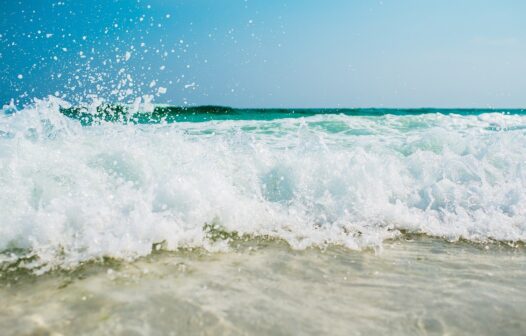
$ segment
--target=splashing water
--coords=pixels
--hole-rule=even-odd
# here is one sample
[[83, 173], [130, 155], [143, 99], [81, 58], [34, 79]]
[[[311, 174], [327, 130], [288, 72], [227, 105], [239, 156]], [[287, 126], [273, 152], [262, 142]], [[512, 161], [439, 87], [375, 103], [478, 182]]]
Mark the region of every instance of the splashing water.
[[102, 121], [94, 126], [84, 126], [60, 112], [69, 104], [51, 97], [15, 113], [12, 107], [5, 107], [0, 120], [0, 240], [1, 262], [23, 261], [22, 266], [43, 270], [53, 267], [72, 267], [83, 261], [104, 257], [130, 259], [149, 254], [156, 243], [169, 250], [185, 247], [202, 247], [212, 250], [228, 248], [228, 239], [212, 239], [210, 228], [237, 235], [261, 235], [283, 239], [295, 248], [340, 244], [353, 249], [381, 246], [383, 240], [396, 236], [401, 231], [417, 232], [448, 239], [526, 241], [526, 132], [526, 116], [489, 113], [466, 115], [432, 113], [419, 115], [348, 116], [341, 114], [322, 114], [305, 117], [264, 120], [214, 120], [198, 123], [123, 124]]

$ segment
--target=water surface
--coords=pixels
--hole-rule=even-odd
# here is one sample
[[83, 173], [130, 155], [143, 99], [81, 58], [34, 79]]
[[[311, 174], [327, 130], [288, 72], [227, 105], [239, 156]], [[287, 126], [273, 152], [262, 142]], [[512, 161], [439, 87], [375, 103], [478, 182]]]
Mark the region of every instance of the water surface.
[[160, 106], [72, 106], [51, 96], [21, 110], [6, 106], [0, 116], [0, 297], [0, 325], [7, 334], [241, 334], [525, 334], [524, 308], [526, 220], [526, 115], [523, 110], [394, 110], [390, 109], [258, 110], [211, 107], [184, 108]]
[[385, 243], [382, 251], [352, 251], [343, 247], [311, 248], [300, 251], [291, 249], [282, 241], [257, 240], [237, 241], [228, 253], [210, 253], [203, 250], [185, 250], [174, 253], [160, 252], [132, 263], [112, 261], [86, 265], [74, 271], [53, 273], [38, 277], [20, 273], [4, 273], [0, 281], [0, 296], [4, 299], [0, 310], [0, 325], [4, 332], [18, 334], [171, 335], [189, 334], [210, 335], [289, 335], [293, 334], [314, 335], [324, 334], [339, 335], [440, 335], [444, 334], [481, 335], [518, 335], [526, 333], [526, 323], [523, 318], [526, 302], [523, 294], [526, 289], [526, 254], [523, 247], [513, 248], [499, 244], [477, 245], [465, 242], [453, 243], [422, 237], [407, 237]]

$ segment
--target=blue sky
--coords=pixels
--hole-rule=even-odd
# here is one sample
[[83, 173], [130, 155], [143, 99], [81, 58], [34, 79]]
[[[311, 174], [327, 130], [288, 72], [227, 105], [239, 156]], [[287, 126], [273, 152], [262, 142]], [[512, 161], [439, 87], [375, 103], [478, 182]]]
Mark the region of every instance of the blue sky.
[[102, 1], [0, 0], [0, 105], [14, 98], [22, 102], [56, 93], [75, 103], [94, 93], [111, 100], [129, 101], [138, 95], [153, 94], [156, 102], [180, 105], [213, 104], [250, 107], [526, 107], [526, 1], [444, 0], [323, 1], [305, 0], [276, 1], [272, 0], [140, 0]]

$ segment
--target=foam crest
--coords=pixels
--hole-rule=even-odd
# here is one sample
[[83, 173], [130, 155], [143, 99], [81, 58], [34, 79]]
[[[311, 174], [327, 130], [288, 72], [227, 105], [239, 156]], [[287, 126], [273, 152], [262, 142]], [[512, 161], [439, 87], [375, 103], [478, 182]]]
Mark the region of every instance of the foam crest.
[[0, 119], [0, 251], [4, 262], [24, 259], [23, 266], [44, 271], [52, 267], [72, 267], [83, 261], [106, 257], [130, 259], [149, 254], [154, 246], [172, 250], [183, 247], [201, 247], [211, 250], [226, 249], [228, 239], [217, 239], [217, 232], [226, 232], [221, 237], [236, 235], [263, 235], [286, 240], [294, 248], [339, 244], [355, 249], [381, 246], [383, 240], [397, 235], [402, 230], [452, 239], [526, 241], [526, 149], [525, 116], [493, 114], [470, 116], [432, 114], [407, 116], [356, 117], [341, 115], [320, 115], [296, 119], [218, 121], [148, 125], [109, 123], [86, 127], [60, 113], [60, 107], [68, 107], [65, 102], [50, 97], [16, 113], [4, 111]]

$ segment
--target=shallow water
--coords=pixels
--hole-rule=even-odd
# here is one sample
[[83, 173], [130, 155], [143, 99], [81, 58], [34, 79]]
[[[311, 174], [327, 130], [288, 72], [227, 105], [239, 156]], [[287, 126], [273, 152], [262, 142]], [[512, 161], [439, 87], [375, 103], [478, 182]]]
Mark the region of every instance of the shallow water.
[[271, 335], [470, 334], [525, 334], [526, 288], [526, 116], [523, 110], [496, 111], [490, 110], [242, 110], [208, 107], [193, 109], [162, 107], [152, 112], [76, 109], [52, 96], [18, 111], [13, 105], [2, 109], [0, 124], [0, 334], [186, 335], [191, 334]]
[[381, 251], [353, 251], [343, 247], [311, 248], [301, 251], [293, 250], [283, 241], [256, 239], [234, 241], [231, 251], [223, 253], [210, 253], [200, 249], [171, 252], [159, 252], [131, 263], [107, 260], [102, 263], [91, 263], [71, 271], [61, 271], [35, 276], [17, 270], [10, 272], [4, 270], [0, 279], [0, 330], [7, 335], [16, 334], [179, 335], [290, 335], [294, 334], [369, 335], [374, 334], [425, 335], [429, 334], [518, 335], [526, 333], [524, 314], [526, 307], [526, 250], [522, 247], [511, 247], [501, 244], [482, 245], [465, 242], [452, 243], [420, 236], [413, 239], [407, 237], [385, 242]]

